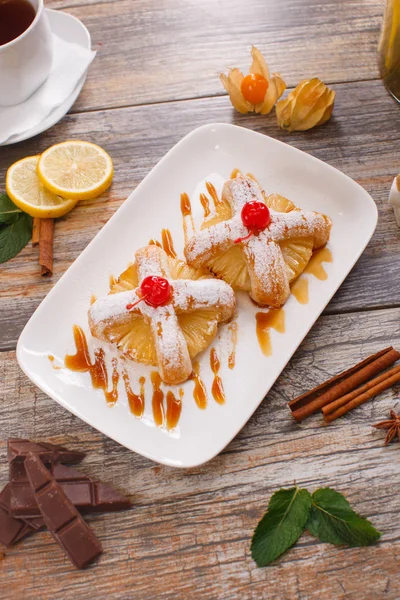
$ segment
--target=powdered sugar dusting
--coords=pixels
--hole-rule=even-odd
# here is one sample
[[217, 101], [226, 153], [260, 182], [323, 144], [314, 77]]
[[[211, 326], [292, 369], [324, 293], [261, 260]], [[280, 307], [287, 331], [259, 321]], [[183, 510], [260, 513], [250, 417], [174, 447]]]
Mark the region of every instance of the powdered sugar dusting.
[[234, 213], [239, 212], [247, 202], [254, 201], [265, 202], [258, 183], [249, 177], [246, 177], [242, 175], [238, 175], [237, 177], [229, 181], [229, 184], [232, 196], [232, 203], [231, 205]]

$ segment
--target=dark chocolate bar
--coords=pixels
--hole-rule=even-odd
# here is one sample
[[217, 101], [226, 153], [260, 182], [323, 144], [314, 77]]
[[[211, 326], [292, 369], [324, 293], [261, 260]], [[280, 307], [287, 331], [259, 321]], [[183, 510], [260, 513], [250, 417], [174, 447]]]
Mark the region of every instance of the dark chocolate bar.
[[10, 493], [10, 487], [8, 483], [0, 493], [0, 542], [6, 546], [10, 546], [18, 542], [19, 540], [44, 526], [44, 520], [40, 517], [26, 520], [24, 519], [15, 518], [11, 516], [9, 511]]
[[62, 489], [61, 485], [57, 483], [38, 455], [30, 452], [25, 460], [26, 472], [45, 523], [54, 538], [65, 551], [74, 565], [78, 568], [84, 568], [102, 553], [102, 547], [99, 541]]
[[[132, 504], [129, 500], [109, 485], [94, 481], [85, 474], [63, 465], [57, 464], [49, 464], [48, 468], [51, 474], [61, 486], [70, 501], [82, 512], [113, 512], [130, 508]], [[40, 517], [41, 513], [35, 499], [35, 495], [29, 483], [24, 463], [10, 463], [10, 511], [12, 516], [25, 518]]]
[[81, 462], [85, 456], [85, 453], [75, 451], [71, 451], [61, 446], [42, 442], [33, 442], [27, 439], [9, 438], [8, 441], [8, 462], [23, 462], [28, 453], [36, 453], [44, 463], [51, 463], [60, 462], [66, 464], [76, 464]]

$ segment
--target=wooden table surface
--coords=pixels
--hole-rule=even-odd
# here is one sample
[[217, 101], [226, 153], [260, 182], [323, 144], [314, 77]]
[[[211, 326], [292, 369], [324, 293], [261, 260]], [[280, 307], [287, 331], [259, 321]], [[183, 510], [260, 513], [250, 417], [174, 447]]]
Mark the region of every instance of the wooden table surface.
[[[376, 50], [384, 0], [147, 0], [52, 0], [47, 6], [71, 13], [83, 21], [91, 31], [93, 47], [98, 52], [81, 95], [69, 114], [48, 132], [18, 145], [0, 148], [0, 190], [4, 185], [4, 172], [12, 162], [68, 138], [88, 139], [102, 145], [115, 160], [115, 178], [111, 189], [98, 201], [82, 204], [56, 224], [54, 276], [51, 280], [40, 278], [36, 250], [29, 245], [14, 259], [0, 266], [0, 485], [7, 481], [6, 442], [8, 436], [22, 436], [59, 443], [89, 452], [81, 468], [126, 492], [135, 504], [132, 512], [88, 517], [105, 550], [98, 564], [77, 573], [47, 532], [42, 532], [5, 551], [5, 559], [0, 562], [0, 597], [15, 600], [27, 599], [44, 600], [192, 598], [211, 599], [353, 599], [400, 598], [400, 538], [399, 509], [400, 445], [384, 448], [382, 434], [369, 427], [397, 404], [400, 389], [396, 387], [326, 428], [315, 418], [296, 426], [285, 405], [289, 399], [387, 345], [400, 346], [400, 233], [387, 199], [390, 183], [400, 167], [400, 107], [389, 97], [377, 75]], [[366, 251], [250, 421], [221, 455], [202, 467], [183, 471], [158, 465], [123, 448], [79, 420], [36, 389], [18, 368], [15, 355], [16, 339], [35, 308], [77, 256], [153, 166], [184, 135], [199, 125], [217, 121], [235, 123], [272, 136], [322, 159], [356, 180], [374, 197], [379, 209], [379, 225]], [[370, 518], [384, 534], [379, 544], [363, 549], [336, 548], [304, 535], [298, 544], [270, 567], [258, 570], [249, 552], [251, 534], [273, 491], [294, 482], [312, 489], [329, 485], [345, 493], [358, 512]], [[243, 116], [233, 112], [216, 74], [227, 66], [248, 66], [251, 43], [262, 49], [272, 69], [280, 72], [291, 87], [304, 77], [317, 76], [335, 89], [337, 97], [333, 118], [323, 127], [304, 133], [286, 134], [278, 128], [275, 117]]]

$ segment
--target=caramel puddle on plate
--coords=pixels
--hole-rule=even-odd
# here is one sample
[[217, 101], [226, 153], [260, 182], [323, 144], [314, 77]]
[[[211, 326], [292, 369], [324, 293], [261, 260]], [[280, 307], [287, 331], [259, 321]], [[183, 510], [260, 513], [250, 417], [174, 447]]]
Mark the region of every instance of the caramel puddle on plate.
[[299, 303], [303, 305], [307, 304], [309, 300], [308, 285], [308, 279], [300, 277], [295, 280], [295, 281], [291, 286], [291, 292]]
[[220, 369], [220, 361], [217, 354], [215, 349], [212, 347], [210, 354], [210, 363], [211, 369], [214, 375], [212, 386], [212, 394], [216, 402], [220, 404], [224, 404], [226, 400], [223, 387], [222, 381], [218, 374]]
[[139, 394], [135, 394], [132, 389], [129, 377], [127, 371], [123, 368], [122, 375], [123, 378], [128, 401], [130, 409], [133, 415], [140, 418], [143, 414], [145, 405], [145, 392], [144, 388], [146, 380], [144, 377], [140, 377], [139, 380], [140, 390]]
[[304, 272], [312, 275], [320, 280], [325, 280], [329, 277], [327, 273], [322, 265], [323, 262], [332, 263], [333, 261], [332, 253], [328, 248], [324, 247], [313, 254]]
[[116, 358], [113, 358], [112, 363], [113, 368], [112, 373], [112, 390], [108, 392], [108, 376], [104, 351], [102, 348], [96, 349], [94, 353], [95, 357], [94, 363], [91, 362], [86, 337], [83, 331], [79, 326], [75, 325], [73, 331], [76, 348], [76, 355], [65, 355], [65, 366], [72, 371], [83, 372], [89, 372], [90, 374], [93, 388], [103, 390], [106, 400], [110, 405], [114, 405], [118, 398], [118, 389], [119, 375]]
[[231, 347], [228, 358], [228, 366], [230, 370], [234, 369], [236, 362], [236, 349], [238, 338], [238, 331], [237, 316], [235, 316], [233, 320], [229, 323], [228, 328], [230, 335], [230, 341]]
[[[318, 279], [323, 281], [327, 279], [328, 275], [322, 264], [324, 262], [332, 263], [333, 259], [331, 251], [326, 247], [313, 254], [304, 272], [312, 275]], [[309, 299], [309, 295], [308, 291], [309, 285], [308, 279], [304, 278], [300, 276], [291, 286], [291, 291], [299, 303], [304, 305], [308, 303]]]
[[[192, 212], [191, 204], [189, 196], [185, 193], [181, 193], [180, 201], [180, 205], [182, 217], [182, 221], [183, 229], [185, 244], [187, 243], [190, 238], [194, 235], [195, 231], [195, 226], [193, 217]], [[191, 227], [191, 231], [189, 234], [188, 227], [188, 219]]]
[[162, 246], [167, 255], [173, 258], [176, 258], [176, 253], [174, 248], [173, 241], [171, 233], [168, 229], [162, 229]]
[[194, 381], [194, 385], [193, 396], [197, 405], [201, 409], [205, 409], [207, 405], [207, 394], [205, 386], [203, 382], [200, 378], [200, 370], [199, 363], [196, 361], [193, 365], [193, 371], [190, 377], [190, 379]]
[[181, 387], [179, 390], [179, 398], [176, 398], [172, 391], [167, 391], [166, 401], [167, 405], [166, 412], [166, 424], [168, 431], [174, 429], [177, 425], [179, 421], [181, 413], [182, 407], [182, 400], [184, 393], [183, 389]]
[[271, 309], [267, 312], [256, 312], [256, 331], [259, 344], [262, 351], [265, 356], [272, 356], [272, 346], [270, 336], [270, 332], [271, 328], [275, 330], [279, 333], [285, 333], [285, 313], [283, 308], [278, 309]]
[[163, 404], [164, 396], [164, 392], [160, 388], [162, 380], [158, 372], [154, 371], [151, 374], [151, 380], [153, 387], [152, 404], [153, 416], [155, 424], [159, 427], [162, 427], [164, 422], [164, 408]]

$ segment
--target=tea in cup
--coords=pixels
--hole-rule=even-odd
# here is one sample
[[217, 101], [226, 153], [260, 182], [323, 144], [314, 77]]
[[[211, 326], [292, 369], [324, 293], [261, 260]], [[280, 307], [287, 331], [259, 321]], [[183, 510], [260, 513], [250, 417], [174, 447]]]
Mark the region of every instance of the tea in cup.
[[52, 35], [46, 12], [44, 8], [43, 0], [0, 0], [0, 106], [9, 106], [21, 103], [29, 97], [42, 85], [49, 75], [52, 67], [53, 51]]

